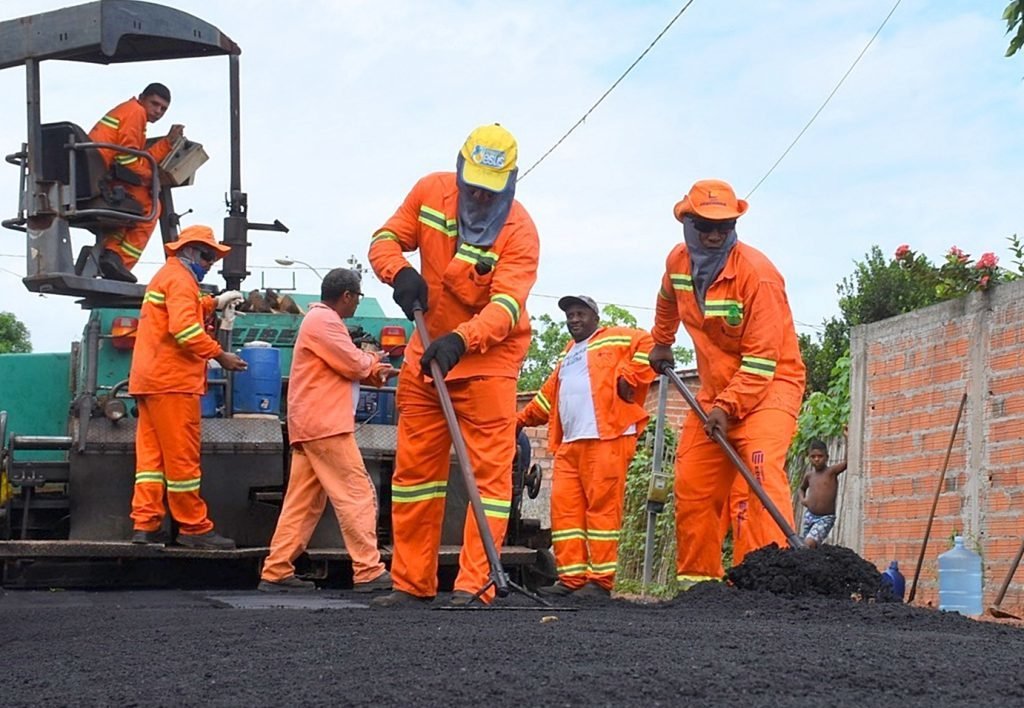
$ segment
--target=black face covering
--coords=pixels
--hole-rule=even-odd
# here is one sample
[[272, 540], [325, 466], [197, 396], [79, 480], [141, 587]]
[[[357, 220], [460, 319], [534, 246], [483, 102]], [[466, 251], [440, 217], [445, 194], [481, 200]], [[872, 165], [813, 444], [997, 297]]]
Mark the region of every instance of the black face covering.
[[734, 227], [719, 248], [707, 248], [701, 244], [700, 235], [689, 216], [683, 220], [684, 238], [690, 256], [692, 276], [695, 297], [702, 312], [705, 308], [705, 297], [707, 290], [724, 268], [727, 259], [737, 241], [737, 233]]
[[509, 215], [514, 198], [516, 179], [518, 169], [511, 170], [506, 187], [502, 192], [494, 193], [494, 198], [486, 203], [480, 203], [472, 197], [471, 191], [478, 188], [468, 184], [462, 180], [462, 171], [465, 161], [460, 152], [457, 159], [456, 177], [459, 191], [457, 213], [459, 240], [474, 246], [489, 247], [494, 244]]

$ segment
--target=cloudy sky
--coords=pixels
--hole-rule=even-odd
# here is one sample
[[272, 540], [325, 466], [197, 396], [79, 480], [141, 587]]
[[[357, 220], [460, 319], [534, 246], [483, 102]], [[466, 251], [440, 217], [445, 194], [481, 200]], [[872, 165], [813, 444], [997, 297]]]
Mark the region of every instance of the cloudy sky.
[[[396, 208], [417, 178], [430, 171], [453, 169], [457, 149], [473, 127], [499, 121], [518, 137], [523, 172], [570, 128], [682, 8], [686, 0], [489, 1], [163, 0], [214, 24], [242, 47], [243, 180], [253, 221], [282, 220], [290, 234], [252, 233], [250, 286], [292, 286], [309, 293], [319, 288], [313, 272], [276, 267], [273, 259], [286, 256], [326, 269], [366, 255], [369, 236]], [[538, 224], [542, 247], [539, 278], [527, 307], [532, 314], [557, 313], [557, 296], [581, 293], [628, 308], [647, 327], [665, 256], [682, 235], [670, 209], [696, 179], [714, 177], [730, 181], [743, 197], [761, 180], [847, 71], [894, 5], [896, 0], [696, 0], [639, 65], [575, 132], [519, 184], [517, 195]], [[837, 311], [836, 285], [874, 243], [890, 254], [902, 242], [938, 260], [953, 243], [974, 255], [993, 250], [1009, 265], [1006, 236], [1022, 231], [1021, 169], [1024, 164], [1024, 57], [1002, 58], [1008, 42], [1000, 16], [1007, 0], [903, 0], [856, 69], [781, 165], [750, 197], [750, 212], [740, 221], [739, 237], [767, 253], [785, 277], [799, 331], [810, 332]], [[164, 121], [149, 127], [152, 137], [178, 121], [212, 156], [191, 187], [175, 191], [176, 207], [194, 209], [182, 222], [221, 226], [228, 179], [227, 59], [215, 58], [106, 67], [50, 62], [43, 64], [43, 120], [73, 120], [88, 130], [105, 111], [155, 80], [170, 85], [174, 100]], [[59, 351], [79, 336], [86, 316], [69, 298], [37, 296], [23, 289], [24, 243], [17, 233], [5, 230], [0, 238], [0, 310], [12, 311], [29, 326], [36, 351]], [[7, 100], [0, 121], [5, 155], [24, 140], [24, 70], [0, 71], [0, 92]], [[5, 0], [0, 6], [3, 20], [65, 6], [67, 0]], [[17, 206], [16, 169], [0, 164], [0, 206], [5, 219]], [[160, 254], [156, 233], [137, 271], [145, 279], [157, 269]], [[397, 315], [388, 287], [371, 279], [363, 288]], [[74, 252], [91, 237], [78, 233]]]

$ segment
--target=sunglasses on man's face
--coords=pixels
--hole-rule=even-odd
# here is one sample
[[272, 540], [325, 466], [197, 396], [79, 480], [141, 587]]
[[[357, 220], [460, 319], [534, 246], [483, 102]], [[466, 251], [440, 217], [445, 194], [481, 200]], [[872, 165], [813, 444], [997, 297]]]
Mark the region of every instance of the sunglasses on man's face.
[[206, 262], [213, 263], [216, 259], [216, 254], [212, 251], [205, 249], [199, 249], [198, 253], [200, 258]]
[[728, 233], [734, 229], [736, 224], [736, 219], [724, 220], [713, 220], [696, 217], [692, 217], [692, 222], [697, 231], [703, 233], [709, 233], [713, 232]]

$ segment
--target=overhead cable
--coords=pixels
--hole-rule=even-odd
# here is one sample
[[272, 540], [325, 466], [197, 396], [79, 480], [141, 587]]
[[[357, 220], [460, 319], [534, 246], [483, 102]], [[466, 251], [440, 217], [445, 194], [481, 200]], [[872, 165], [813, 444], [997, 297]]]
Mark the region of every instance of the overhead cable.
[[797, 143], [843, 84], [885, 26], [900, 4], [902, 0], [897, 0], [894, 5], [873, 35], [825, 100], [792, 142], [767, 172], [755, 185], [746, 196], [747, 200], [771, 174]]
[[623, 73], [564, 135], [521, 175], [517, 178], [517, 182], [521, 181], [569, 137], [579, 126], [583, 124], [590, 115], [648, 53], [695, 0], [688, 0], [682, 8], [662, 30], [649, 45]]

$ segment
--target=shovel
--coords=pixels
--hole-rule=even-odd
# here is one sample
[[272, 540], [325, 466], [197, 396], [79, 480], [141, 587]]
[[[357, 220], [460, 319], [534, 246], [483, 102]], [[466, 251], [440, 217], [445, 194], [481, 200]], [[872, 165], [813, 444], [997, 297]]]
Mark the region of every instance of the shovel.
[[[510, 593], [510, 587], [545, 606], [551, 607], [549, 603], [512, 582], [503, 568], [497, 548], [489, 527], [469, 456], [446, 384], [439, 365], [436, 361], [431, 361], [430, 370], [455, 451], [472, 510], [490, 568], [490, 581], [474, 595], [474, 599], [480, 598], [492, 585], [498, 598], [506, 598]], [[413, 308], [415, 326], [425, 350], [431, 342], [419, 302]]]
[[[807, 546], [781, 513], [752, 472], [748, 469], [742, 459], [720, 430], [715, 429], [712, 438], [720, 445], [747, 483], [750, 489], [763, 505], [779, 528], [786, 536], [791, 547], [798, 550]], [[702, 423], [706, 424], [708, 416], [694, 396], [671, 367], [663, 365], [661, 373], [669, 378]]]
[[1015, 557], [1011, 563], [1006, 576], [998, 593], [993, 606], [988, 609], [989, 614], [995, 617], [1019, 620], [1023, 618], [1001, 609], [1000, 606], [1004, 598], [1013, 577], [1024, 555], [1024, 538], [1022, 542], [1017, 552]]

